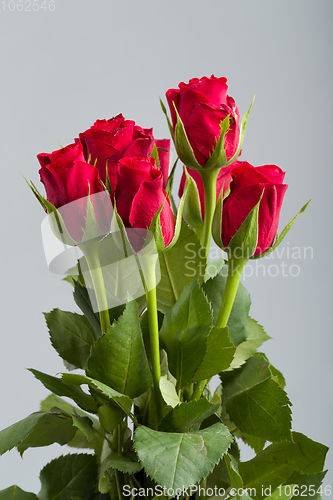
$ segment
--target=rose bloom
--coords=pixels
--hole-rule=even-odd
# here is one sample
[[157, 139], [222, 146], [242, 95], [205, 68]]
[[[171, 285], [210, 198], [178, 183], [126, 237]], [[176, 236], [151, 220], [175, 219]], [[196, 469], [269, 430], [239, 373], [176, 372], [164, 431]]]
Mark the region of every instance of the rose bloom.
[[233, 98], [227, 95], [227, 91], [228, 87], [226, 78], [218, 78], [213, 75], [209, 78], [203, 77], [200, 79], [194, 78], [190, 80], [188, 84], [182, 83], [178, 84], [179, 89], [169, 89], [166, 94], [171, 114], [174, 131], [177, 121], [176, 113], [173, 105], [175, 105], [182, 121], [195, 157], [199, 164], [204, 167], [212, 153], [221, 134], [220, 124], [229, 114], [230, 124], [230, 128], [225, 137], [225, 147], [227, 159], [230, 159], [236, 153], [239, 143], [239, 119], [240, 117], [238, 108]]
[[165, 247], [171, 242], [174, 234], [175, 220], [166, 191], [163, 187], [163, 179], [161, 171], [156, 166], [155, 158], [146, 158], [135, 157], [119, 159], [119, 165], [117, 186], [115, 194], [116, 205], [117, 211], [121, 218], [126, 228], [144, 228], [149, 229], [154, 216], [163, 205], [160, 215], [160, 219]]
[[72, 238], [77, 242], [81, 242], [86, 223], [87, 207], [87, 196], [101, 192], [101, 196], [91, 198], [94, 208], [95, 214], [101, 229], [101, 233], [105, 233], [109, 230], [111, 215], [110, 211], [111, 205], [108, 195], [103, 195], [104, 191], [100, 181], [98, 169], [86, 162], [83, 153], [83, 148], [81, 143], [76, 143], [50, 153], [42, 153], [37, 155], [41, 168], [39, 171], [41, 182], [44, 184], [48, 201], [52, 203], [56, 208], [60, 208], [72, 202], [70, 209], [60, 210], [62, 216], [67, 230]]
[[122, 114], [108, 120], [97, 120], [91, 128], [80, 134], [77, 140], [82, 142], [85, 159], [97, 167], [100, 177], [105, 184], [106, 182], [106, 164], [107, 166], [112, 191], [114, 192], [116, 188], [117, 182], [118, 161], [122, 158], [127, 157], [150, 157], [155, 143], [158, 149], [158, 153], [162, 175], [164, 188], [168, 177], [170, 144], [170, 140], [166, 139], [158, 140], [154, 139], [153, 134], [153, 129], [144, 129], [136, 125], [134, 121], [130, 120], [125, 120]]
[[233, 179], [230, 185], [230, 195], [224, 200], [222, 215], [222, 241], [225, 248], [227, 248], [231, 239], [244, 221], [249, 213], [256, 205], [262, 196], [259, 207], [258, 226], [258, 238], [256, 250], [252, 256], [258, 256], [265, 252], [273, 243], [277, 232], [280, 212], [285, 192], [288, 186], [283, 183], [285, 173], [278, 167], [274, 165], [267, 165], [255, 167], [246, 162], [240, 162], [240, 166], [234, 170], [232, 175]]

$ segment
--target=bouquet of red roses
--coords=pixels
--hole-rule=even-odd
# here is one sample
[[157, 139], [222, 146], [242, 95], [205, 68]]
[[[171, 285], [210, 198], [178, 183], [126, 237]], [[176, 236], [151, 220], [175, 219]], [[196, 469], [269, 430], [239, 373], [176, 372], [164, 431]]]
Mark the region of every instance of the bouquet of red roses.
[[[45, 315], [52, 345], [64, 361], [67, 371], [56, 377], [31, 368], [33, 375], [51, 392], [38, 411], [0, 432], [0, 455], [16, 446], [21, 455], [29, 447], [46, 446], [56, 442], [90, 452], [64, 455], [46, 465], [40, 473], [41, 489], [37, 496], [14, 486], [0, 492], [0, 499], [89, 500], [137, 498], [238, 498], [243, 496], [287, 500], [299, 495], [320, 498], [326, 447], [291, 429], [291, 404], [286, 393], [284, 376], [257, 349], [269, 338], [262, 326], [249, 316], [250, 296], [239, 280], [249, 259], [258, 259], [274, 251], [304, 208], [278, 236], [279, 216], [287, 185], [283, 183], [285, 173], [276, 165], [254, 166], [239, 159], [249, 112], [241, 119], [235, 100], [227, 94], [226, 78], [195, 78], [166, 93], [171, 119], [161, 101], [178, 157], [169, 174], [170, 140], [155, 140], [152, 129], [144, 129], [120, 115], [108, 120], [98, 120], [71, 144], [49, 154], [39, 154], [40, 176], [47, 195], [43, 196], [32, 182], [28, 185], [47, 214], [42, 226], [45, 251], [50, 270], [64, 274], [73, 288], [73, 299], [83, 314], [55, 309]], [[183, 165], [178, 209], [171, 193], [178, 158]], [[240, 460], [239, 440], [253, 448], [256, 457], [246, 462]], [[210, 261], [211, 238], [228, 257]], [[209, 383], [213, 376], [220, 383], [213, 394]]]

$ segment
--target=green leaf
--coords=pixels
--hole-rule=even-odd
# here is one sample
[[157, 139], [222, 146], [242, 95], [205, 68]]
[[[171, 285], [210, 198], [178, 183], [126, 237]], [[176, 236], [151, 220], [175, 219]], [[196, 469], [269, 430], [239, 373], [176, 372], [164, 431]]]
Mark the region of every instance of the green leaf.
[[[293, 500], [297, 500], [300, 496], [303, 498], [318, 500], [321, 500], [322, 497], [320, 493], [321, 489], [321, 486], [327, 472], [328, 471], [320, 472], [322, 473], [307, 475], [309, 474], [302, 474], [296, 471], [288, 478], [288, 484], [294, 484], [293, 494], [294, 492]], [[327, 494], [322, 496], [328, 496]]]
[[97, 413], [98, 408], [96, 403], [94, 399], [91, 395], [86, 394], [81, 388], [74, 385], [64, 383], [63, 381], [57, 378], [41, 372], [37, 370], [33, 369], [28, 370], [39, 380], [40, 380], [47, 389], [59, 396], [65, 396], [70, 398], [74, 400], [78, 405], [82, 409], [92, 413]]
[[80, 498], [80, 500], [90, 500], [95, 490], [97, 479], [97, 464], [94, 456], [85, 454], [62, 456], [52, 461], [43, 468], [40, 474], [41, 486], [41, 490], [38, 496], [40, 500], [68, 500], [74, 498]]
[[64, 445], [72, 440], [77, 430], [73, 426], [73, 419], [68, 415], [52, 413], [42, 415], [30, 433], [18, 444], [17, 448], [22, 457], [25, 450], [32, 447], [39, 447], [48, 446], [54, 443], [59, 443], [60, 445]]
[[109, 455], [103, 463], [103, 467], [105, 470], [109, 468], [115, 469], [128, 474], [133, 474], [140, 471], [142, 469], [142, 465], [138, 462], [134, 462], [129, 458], [122, 455]]
[[123, 315], [112, 325], [108, 329], [106, 333], [95, 344], [92, 348], [88, 366], [87, 375], [90, 377], [100, 381], [121, 393], [127, 395], [132, 398], [140, 395], [148, 390], [152, 383], [152, 378], [143, 342], [138, 313], [138, 308], [135, 301], [131, 301], [127, 305]]
[[286, 486], [281, 485], [279, 488], [275, 489], [271, 495], [267, 496], [267, 500], [290, 500], [290, 499], [293, 495], [293, 489], [294, 485], [290, 485]]
[[20, 444], [29, 434], [44, 414], [43, 412], [36, 412], [23, 419], [18, 422], [13, 424], [0, 432], [0, 455], [4, 454], [5, 452], [10, 450], [14, 447]]
[[[119, 406], [114, 403], [105, 403], [99, 407], [98, 412], [100, 422], [103, 427], [107, 432], [111, 433], [122, 421], [125, 415], [123, 410]], [[130, 410], [130, 408], [127, 409]]]
[[87, 384], [99, 394], [106, 399], [115, 403], [128, 415], [131, 407], [132, 402], [130, 398], [126, 395], [120, 393], [114, 390], [103, 383], [90, 377], [83, 375], [66, 373], [62, 375], [62, 381], [66, 384], [75, 385]]
[[178, 389], [183, 387], [191, 381], [197, 369], [201, 364], [205, 353], [206, 340], [211, 328], [212, 318], [211, 310], [204, 293], [199, 286], [198, 281], [196, 279], [184, 289], [175, 305], [165, 314], [162, 327], [160, 333], [161, 346], [167, 353], [170, 372], [177, 380]]
[[236, 430], [233, 434], [238, 438], [242, 439], [243, 442], [249, 446], [254, 450], [256, 454], [259, 454], [264, 448], [267, 439], [255, 436], [251, 436], [238, 430]]
[[[250, 295], [240, 282], [228, 323], [230, 339], [236, 347], [242, 342], [247, 339], [249, 333], [248, 322], [248, 315], [251, 303]], [[228, 266], [224, 266], [219, 274], [214, 278], [209, 280], [203, 285], [203, 289], [212, 307], [214, 316], [214, 324], [216, 323], [221, 306], [226, 284], [228, 271]]]
[[203, 398], [196, 401], [184, 402], [172, 409], [163, 419], [159, 426], [159, 430], [165, 432], [179, 432], [184, 433], [198, 430], [201, 423], [207, 418], [214, 414], [220, 406], [220, 403], [214, 404], [209, 403], [207, 399]]
[[242, 366], [257, 350], [263, 343], [271, 338], [267, 335], [262, 326], [249, 316], [248, 319], [248, 337], [236, 347], [235, 355], [228, 370], [233, 370]]
[[101, 336], [101, 330], [98, 313], [94, 313], [89, 296], [87, 289], [80, 284], [79, 282], [75, 281], [74, 284], [74, 289], [73, 293], [74, 301], [84, 314], [88, 320], [98, 336]]
[[90, 441], [94, 441], [98, 438], [93, 428], [93, 423], [91, 419], [89, 417], [85, 416], [78, 416], [74, 415], [72, 416], [73, 424], [74, 426], [82, 432], [89, 442]]
[[258, 354], [253, 356], [239, 369], [232, 372], [225, 372], [220, 375], [223, 387], [222, 392], [222, 401], [223, 407], [229, 415], [230, 420], [243, 432], [251, 435], [260, 437], [273, 442], [278, 442], [284, 440], [291, 440], [291, 417], [290, 402], [285, 392], [273, 378], [269, 368], [269, 364], [264, 356]]
[[38, 498], [34, 493], [30, 493], [22, 490], [22, 489], [15, 485], [4, 490], [0, 491], [0, 500], [38, 500]]
[[51, 342], [53, 346], [61, 357], [66, 361], [79, 368], [86, 369], [88, 359], [90, 355], [91, 348], [94, 342], [98, 337], [95, 331], [85, 316], [70, 312], [57, 309], [44, 314], [49, 331]]
[[157, 286], [157, 304], [158, 308], [162, 313], [166, 313], [175, 303], [178, 299], [185, 286], [191, 282], [198, 274], [202, 274], [205, 266], [205, 259], [204, 252], [194, 232], [184, 223], [182, 225], [180, 235], [175, 245], [170, 249], [165, 250], [159, 256], [161, 279]]
[[221, 329], [222, 328], [213, 327], [208, 336], [206, 341], [205, 352], [203, 360], [195, 374], [192, 380], [197, 381], [207, 379], [227, 369], [230, 365], [233, 359], [236, 348], [234, 346], [229, 337], [228, 327]]
[[167, 375], [160, 377], [160, 384], [159, 384], [162, 397], [168, 406], [170, 406], [173, 408], [179, 404], [180, 404], [180, 402], [174, 383], [169, 380], [168, 381]]
[[[61, 410], [65, 413], [70, 414], [73, 420], [73, 425], [77, 428], [73, 439], [66, 444], [69, 446], [79, 448], [93, 448], [94, 446], [93, 440], [96, 440], [97, 437], [92, 428], [92, 426], [97, 430], [99, 429], [100, 425], [97, 419], [89, 416], [90, 423], [86, 420], [87, 426], [81, 418], [88, 417], [87, 414], [78, 408], [73, 406], [54, 394], [50, 394], [46, 399], [41, 402], [41, 410], [45, 412], [49, 412], [52, 410]], [[79, 416], [80, 420], [78, 422], [75, 418]]]
[[197, 483], [210, 472], [226, 452], [233, 439], [225, 426], [220, 422], [208, 428], [200, 431], [189, 433], [165, 433], [142, 426], [136, 429], [134, 436], [134, 447], [141, 462], [147, 474], [156, 482], [167, 488], [179, 489], [183, 490]]
[[241, 489], [243, 488], [243, 481], [239, 473], [239, 468], [237, 460], [231, 455], [230, 456], [228, 452], [224, 458], [230, 479], [230, 483], [232, 487], [232, 488]]
[[222, 252], [220, 256], [220, 257], [212, 261], [208, 261], [208, 262], [205, 273], [204, 282], [206, 282], [210, 279], [213, 278], [218, 275], [221, 271], [225, 263]]
[[239, 469], [244, 482], [244, 488], [251, 487], [256, 488], [257, 496], [262, 497], [262, 489], [271, 486], [273, 491], [278, 486], [285, 483], [292, 475], [296, 471], [308, 474], [317, 474], [322, 472], [327, 451], [327, 447], [308, 438], [300, 433], [292, 432], [293, 442], [283, 442], [270, 445], [257, 456], [251, 460], [240, 464]]

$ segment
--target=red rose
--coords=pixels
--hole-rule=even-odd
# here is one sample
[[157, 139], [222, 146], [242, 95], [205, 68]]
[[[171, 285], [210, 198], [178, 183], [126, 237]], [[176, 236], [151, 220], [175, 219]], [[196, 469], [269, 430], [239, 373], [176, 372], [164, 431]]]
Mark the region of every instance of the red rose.
[[[232, 177], [232, 170], [238, 167], [241, 163], [237, 161], [226, 168], [222, 168], [219, 172], [216, 185], [216, 199], [217, 201], [223, 185], [223, 194], [227, 193]], [[204, 219], [205, 205], [205, 200], [204, 187], [202, 179], [199, 172], [193, 169], [188, 169], [188, 174], [193, 178], [196, 183], [198, 190], [200, 201], [202, 219]], [[184, 192], [186, 181], [186, 176], [184, 171], [183, 173], [179, 188], [178, 194], [180, 199]]]
[[217, 78], [212, 75], [210, 78], [204, 77], [200, 79], [195, 78], [190, 80], [188, 84], [182, 83], [179, 84], [179, 89], [169, 89], [166, 94], [171, 113], [172, 121], [174, 131], [177, 122], [176, 113], [173, 105], [175, 105], [182, 121], [195, 157], [198, 162], [201, 166], [205, 165], [212, 153], [221, 134], [220, 123], [230, 114], [230, 128], [225, 137], [225, 147], [227, 159], [229, 159], [236, 153], [239, 143], [239, 110], [235, 103], [234, 99], [226, 94], [228, 89], [226, 78]]
[[140, 228], [149, 228], [156, 212], [163, 206], [160, 217], [165, 246], [171, 242], [174, 234], [175, 221], [166, 192], [163, 187], [163, 181], [161, 172], [156, 166], [156, 161], [152, 158], [146, 158], [135, 157], [119, 159], [119, 170], [117, 187], [115, 195], [117, 211], [123, 221], [125, 227]]
[[[43, 152], [37, 156], [41, 166], [39, 171], [41, 180], [45, 187], [47, 198], [56, 208], [60, 208], [74, 202], [69, 209], [60, 210], [62, 216], [67, 229], [71, 237], [77, 242], [81, 242], [86, 223], [87, 207], [87, 196], [99, 193], [105, 193], [101, 185], [98, 171], [94, 166], [86, 162], [83, 153], [83, 149], [81, 143], [76, 143], [48, 154]], [[101, 228], [101, 232], [105, 234], [109, 229], [111, 213], [106, 207], [108, 201], [108, 197], [102, 195], [99, 197], [92, 197], [95, 213]]]
[[259, 256], [272, 246], [278, 227], [280, 210], [285, 192], [288, 186], [284, 184], [282, 184], [285, 174], [280, 168], [274, 165], [267, 165], [258, 167], [254, 167], [247, 162], [243, 162], [232, 174], [233, 180], [230, 186], [231, 190], [229, 195], [224, 202], [222, 214], [222, 241], [225, 248], [227, 248], [231, 239], [242, 224], [251, 210], [256, 206], [262, 196], [259, 207], [258, 226], [258, 239], [256, 249], [252, 256]]
[[[85, 159], [94, 165], [96, 160], [96, 166], [103, 182], [106, 183], [106, 162], [108, 166], [108, 171], [111, 187], [114, 193], [117, 183], [118, 162], [121, 158], [128, 157], [150, 157], [155, 143], [157, 147], [163, 179], [163, 184], [165, 187], [168, 177], [170, 144], [170, 140], [155, 140], [153, 136], [153, 129], [144, 129], [136, 125], [134, 121], [129, 120], [125, 120], [121, 113], [119, 115], [108, 120], [97, 120], [92, 127], [79, 135], [81, 142], [83, 144]], [[160, 149], [161, 148], [167, 149], [167, 152]]]

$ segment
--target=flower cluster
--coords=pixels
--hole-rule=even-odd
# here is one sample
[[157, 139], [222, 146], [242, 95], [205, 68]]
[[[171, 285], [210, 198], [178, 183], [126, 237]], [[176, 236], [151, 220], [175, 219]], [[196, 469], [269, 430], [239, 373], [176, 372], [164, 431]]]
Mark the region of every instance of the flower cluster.
[[[160, 217], [165, 246], [172, 240], [174, 229], [174, 218], [166, 192], [164, 188], [167, 183], [169, 164], [170, 140], [155, 140], [152, 129], [143, 129], [130, 120], [125, 120], [121, 114], [109, 120], [97, 120], [91, 128], [80, 134], [73, 144], [49, 154], [42, 153], [37, 156], [41, 166], [40, 177], [45, 187], [48, 201], [57, 209], [75, 201], [75, 213], [66, 210], [67, 219], [65, 224], [73, 239], [78, 242], [82, 241], [82, 235], [85, 229], [88, 195], [103, 192], [107, 184], [109, 187], [112, 204], [116, 204], [117, 210], [127, 227], [138, 228], [149, 228], [156, 212], [163, 206]], [[95, 209], [95, 214], [105, 235], [110, 227], [110, 215], [100, 206]], [[158, 166], [155, 159], [150, 156], [156, 146]]]
[[[291, 497], [309, 486], [319, 496], [327, 448], [292, 430], [291, 410], [283, 376], [258, 349], [269, 338], [260, 324], [249, 316], [251, 298], [239, 279], [249, 259], [265, 256], [276, 248], [297, 218], [277, 236], [280, 212], [287, 185], [283, 183], [285, 173], [276, 165], [254, 166], [240, 158], [248, 114], [241, 120], [235, 100], [227, 94], [227, 79], [212, 76], [192, 80], [166, 92], [171, 118], [162, 103], [176, 151], [183, 165], [178, 209], [171, 195], [175, 168], [169, 173], [170, 139], [155, 140], [152, 129], [144, 129], [120, 115], [108, 120], [98, 120], [69, 145], [51, 153], [39, 153], [40, 177], [46, 191], [45, 199], [32, 182], [29, 186], [49, 216], [50, 227], [75, 260], [66, 278], [74, 288], [73, 297], [82, 314], [55, 309], [45, 315], [52, 344], [69, 370], [81, 369], [80, 373], [62, 373], [59, 379], [34, 369], [30, 371], [53, 393], [43, 401], [40, 411], [0, 432], [0, 455], [16, 446], [21, 455], [28, 447], [45, 446], [55, 442], [85, 449], [90, 447], [95, 454], [72, 454], [52, 460], [41, 472], [41, 499], [65, 498], [123, 500], [125, 496], [153, 498], [163, 493], [165, 497], [189, 498], [195, 495], [238, 497], [249, 490], [251, 499], [258, 493], [261, 498]], [[221, 259], [209, 262], [209, 250], [212, 238], [228, 254], [228, 264]], [[257, 457], [242, 463], [236, 437], [253, 447]], [[0, 493], [0, 498], [38, 498], [14, 486]], [[209, 381], [214, 376], [222, 382], [213, 395], [210, 391]], [[76, 266], [76, 246], [83, 252]], [[185, 273], [190, 258], [192, 273]]]

